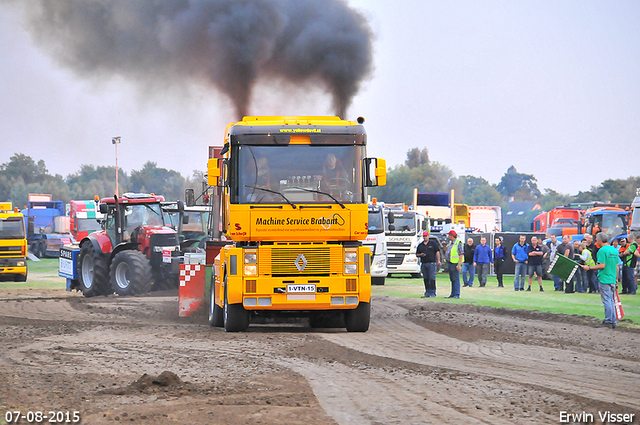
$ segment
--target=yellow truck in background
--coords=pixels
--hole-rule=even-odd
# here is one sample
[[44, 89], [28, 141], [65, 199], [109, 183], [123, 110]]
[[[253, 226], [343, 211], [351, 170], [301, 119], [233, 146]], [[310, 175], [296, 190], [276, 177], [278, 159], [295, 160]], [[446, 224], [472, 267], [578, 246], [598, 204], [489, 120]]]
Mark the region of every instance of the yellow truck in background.
[[26, 260], [27, 252], [27, 243], [24, 218], [17, 208], [13, 210], [11, 202], [2, 202], [0, 205], [0, 277], [5, 278], [11, 278], [17, 282], [26, 282], [28, 273]]
[[308, 316], [312, 327], [334, 327], [340, 322], [348, 331], [363, 332], [368, 330], [370, 318], [371, 278], [371, 251], [360, 242], [368, 235], [367, 187], [386, 184], [386, 165], [383, 159], [367, 158], [364, 119], [348, 121], [335, 117], [248, 117], [227, 126], [220, 158], [210, 158], [208, 164], [208, 184], [222, 188], [213, 211], [221, 211], [222, 239], [226, 241], [215, 261], [215, 276], [212, 283], [209, 314], [209, 323], [213, 326], [223, 326], [228, 331], [242, 331], [248, 327], [253, 317], [288, 314]]

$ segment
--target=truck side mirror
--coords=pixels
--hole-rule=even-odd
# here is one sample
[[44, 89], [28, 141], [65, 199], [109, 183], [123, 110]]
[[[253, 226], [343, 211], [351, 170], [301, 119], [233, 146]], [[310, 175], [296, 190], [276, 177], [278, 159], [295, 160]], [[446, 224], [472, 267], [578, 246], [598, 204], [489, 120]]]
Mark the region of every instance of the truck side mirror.
[[223, 187], [227, 185], [226, 176], [227, 169], [226, 164], [226, 160], [222, 158], [209, 158], [207, 166], [207, 182], [209, 186], [219, 187]]
[[103, 203], [99, 204], [99, 210], [101, 214], [107, 214], [109, 209], [107, 204], [106, 203]]
[[395, 219], [394, 213], [393, 212], [389, 212], [387, 218], [388, 216], [388, 221], [390, 224], [394, 223]]
[[394, 231], [395, 229], [395, 225], [391, 224], [389, 224], [388, 228], [390, 231]]
[[185, 224], [189, 224], [189, 216], [187, 215], [183, 215], [182, 222], [182, 224], [187, 225]]
[[421, 228], [424, 231], [428, 230], [427, 227], [427, 221], [422, 221]]
[[185, 189], [185, 202], [187, 206], [191, 206], [195, 205], [195, 198], [194, 189]]
[[386, 160], [379, 158], [366, 158], [363, 160], [364, 164], [364, 186], [369, 187], [383, 186], [386, 185], [386, 178], [387, 174], [386, 169]]

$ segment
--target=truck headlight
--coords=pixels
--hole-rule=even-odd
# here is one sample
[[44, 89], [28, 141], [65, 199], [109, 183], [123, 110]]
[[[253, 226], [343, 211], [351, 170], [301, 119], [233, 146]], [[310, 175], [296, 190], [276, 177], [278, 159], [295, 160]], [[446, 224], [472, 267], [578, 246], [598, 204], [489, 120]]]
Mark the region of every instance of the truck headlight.
[[244, 263], [247, 264], [256, 264], [257, 262], [257, 253], [245, 253], [244, 256]]
[[25, 261], [18, 261], [16, 265], [17, 267], [21, 267], [25, 266]]
[[344, 273], [347, 274], [357, 274], [357, 264], [345, 264], [345, 269]]
[[357, 252], [346, 252], [345, 255], [345, 263], [356, 263], [357, 261]]
[[244, 275], [247, 276], [253, 276], [257, 275], [257, 265], [255, 264], [245, 264], [244, 269]]
[[384, 268], [385, 263], [385, 259], [380, 259], [373, 264], [373, 268], [376, 269], [380, 269]]

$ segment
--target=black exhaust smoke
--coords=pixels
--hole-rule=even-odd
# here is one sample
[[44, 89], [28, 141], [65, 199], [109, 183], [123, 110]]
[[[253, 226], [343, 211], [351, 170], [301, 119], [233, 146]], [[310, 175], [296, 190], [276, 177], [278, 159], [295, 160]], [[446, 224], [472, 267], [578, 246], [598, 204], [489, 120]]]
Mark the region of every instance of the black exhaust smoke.
[[22, 5], [28, 19], [28, 28], [37, 44], [44, 48], [53, 58], [84, 78], [101, 79], [119, 75], [136, 82], [146, 91], [204, 82], [217, 88], [232, 100], [238, 119], [247, 114], [252, 88], [259, 77], [282, 79], [297, 84], [313, 84], [321, 81], [331, 94], [335, 113], [344, 119], [346, 110], [364, 80], [372, 73], [372, 33], [366, 19], [341, 0], [138, 0], [133, 2], [117, 0], [31, 0], [15, 4]]

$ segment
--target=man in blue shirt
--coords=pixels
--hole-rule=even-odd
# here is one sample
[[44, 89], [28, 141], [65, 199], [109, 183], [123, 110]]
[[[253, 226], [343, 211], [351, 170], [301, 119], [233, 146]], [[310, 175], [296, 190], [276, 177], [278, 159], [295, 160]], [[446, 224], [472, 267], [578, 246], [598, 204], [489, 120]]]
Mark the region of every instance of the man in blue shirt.
[[503, 272], [505, 253], [504, 247], [502, 245], [502, 240], [499, 236], [495, 238], [494, 257], [494, 262], [495, 272], [497, 277], [498, 283], [498, 287], [503, 287]]
[[490, 268], [490, 264], [493, 263], [492, 251], [490, 247], [486, 245], [486, 238], [481, 236], [480, 245], [476, 247], [474, 254], [474, 265], [477, 274], [480, 287], [485, 287], [488, 273]]
[[518, 243], [514, 245], [511, 252], [512, 258], [515, 264], [515, 268], [514, 291], [524, 291], [524, 285], [526, 277], [528, 256], [528, 244], [526, 244], [526, 238], [524, 235], [520, 235]]

